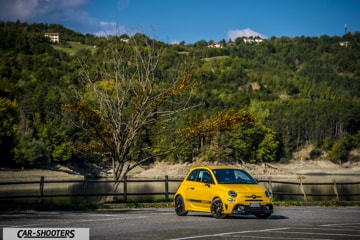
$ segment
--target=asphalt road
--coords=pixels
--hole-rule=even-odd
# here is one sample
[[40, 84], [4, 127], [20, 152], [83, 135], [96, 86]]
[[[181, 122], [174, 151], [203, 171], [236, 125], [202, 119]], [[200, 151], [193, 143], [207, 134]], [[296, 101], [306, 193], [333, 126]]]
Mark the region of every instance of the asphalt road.
[[214, 219], [208, 214], [191, 213], [184, 217], [177, 216], [172, 208], [111, 210], [78, 212], [34, 212], [0, 213], [1, 240], [3, 238], [2, 229], [6, 227], [27, 228], [90, 228], [90, 239], [104, 239], [155, 240], [160, 239], [164, 240], [209, 239], [227, 239], [329, 239], [360, 239], [360, 207], [276, 207], [273, 215], [267, 219], [257, 219], [251, 216], [232, 217], [225, 219]]

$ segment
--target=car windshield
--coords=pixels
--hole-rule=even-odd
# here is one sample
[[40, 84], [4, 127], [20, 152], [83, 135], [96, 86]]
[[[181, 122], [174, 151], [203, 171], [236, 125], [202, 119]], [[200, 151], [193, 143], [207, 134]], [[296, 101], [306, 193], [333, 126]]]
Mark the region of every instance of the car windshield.
[[254, 178], [249, 175], [246, 171], [239, 169], [214, 169], [213, 172], [219, 184], [256, 184], [257, 182]]

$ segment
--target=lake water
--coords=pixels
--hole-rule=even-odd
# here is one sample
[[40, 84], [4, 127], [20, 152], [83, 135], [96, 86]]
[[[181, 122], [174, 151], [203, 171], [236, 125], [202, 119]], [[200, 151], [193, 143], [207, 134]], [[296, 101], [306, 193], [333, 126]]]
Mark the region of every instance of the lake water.
[[[304, 193], [305, 191], [307, 201], [327, 201], [336, 200], [336, 192], [339, 196], [338, 200], [343, 201], [360, 201], [360, 174], [350, 175], [327, 175], [306, 175], [298, 176], [298, 178], [285, 179], [285, 180], [280, 179], [272, 178], [273, 181], [278, 181], [291, 182], [295, 184], [272, 183], [272, 190], [274, 194], [274, 200], [304, 200]], [[270, 188], [268, 183], [261, 182], [261, 186], [262, 185], [267, 188]], [[297, 194], [299, 195], [285, 195], [285, 193]], [[316, 195], [330, 195], [328, 196], [314, 196]], [[352, 196], [355, 194], [356, 196]]]

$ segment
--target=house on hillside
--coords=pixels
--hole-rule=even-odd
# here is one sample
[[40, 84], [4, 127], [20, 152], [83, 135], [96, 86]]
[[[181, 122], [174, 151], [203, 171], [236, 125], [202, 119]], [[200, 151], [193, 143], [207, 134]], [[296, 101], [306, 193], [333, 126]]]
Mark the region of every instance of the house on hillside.
[[343, 42], [339, 42], [340, 46], [348, 47], [349, 46], [349, 42], [347, 41], [341, 41]]
[[222, 45], [219, 43], [213, 43], [207, 46], [210, 48], [222, 48]]
[[243, 40], [245, 43], [260, 43], [264, 41], [265, 40], [258, 36], [252, 37], [252, 36], [250, 37], [244, 37]]
[[59, 43], [59, 33], [45, 33], [45, 34], [44, 36], [50, 39], [50, 42], [55, 43]]

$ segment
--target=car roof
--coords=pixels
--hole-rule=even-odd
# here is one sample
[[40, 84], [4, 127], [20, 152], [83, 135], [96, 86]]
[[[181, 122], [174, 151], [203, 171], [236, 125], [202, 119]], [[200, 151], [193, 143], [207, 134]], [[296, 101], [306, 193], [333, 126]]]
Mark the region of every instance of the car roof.
[[206, 168], [210, 170], [223, 169], [239, 169], [244, 170], [241, 168], [232, 166], [220, 165], [211, 165], [207, 166], [203, 165], [205, 166], [199, 166], [191, 168], [191, 170], [202, 168]]

